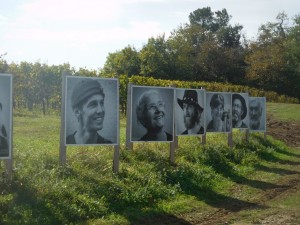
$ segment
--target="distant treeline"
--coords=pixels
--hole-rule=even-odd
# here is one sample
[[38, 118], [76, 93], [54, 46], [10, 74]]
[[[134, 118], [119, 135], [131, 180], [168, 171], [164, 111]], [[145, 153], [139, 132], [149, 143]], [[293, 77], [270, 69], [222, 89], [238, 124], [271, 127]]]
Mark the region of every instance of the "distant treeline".
[[174, 83], [179, 87], [204, 88], [209, 91], [249, 92], [251, 96], [267, 96], [267, 101], [299, 103], [300, 92], [300, 14], [294, 17], [292, 25], [288, 25], [288, 16], [283, 12], [278, 14], [275, 22], [270, 22], [260, 27], [256, 40], [247, 40], [242, 34], [243, 27], [239, 25], [232, 26], [229, 22], [231, 18], [225, 9], [213, 13], [209, 7], [194, 10], [189, 16], [189, 23], [181, 25], [167, 38], [163, 35], [156, 37], [149, 38], [147, 43], [139, 50], [129, 46], [108, 55], [104, 67], [98, 71], [81, 68], [77, 70], [68, 64], [58, 65], [48, 65], [37, 62], [33, 63], [24, 62], [8, 64], [4, 55], [0, 55], [0, 72], [12, 73], [14, 77], [14, 107], [33, 109], [35, 104], [50, 108], [59, 109], [61, 103], [62, 73], [85, 76], [120, 77], [120, 97], [122, 108], [126, 106], [126, 83], [130, 82], [141, 85], [167, 86]]
[[242, 25], [234, 25], [229, 24], [231, 17], [225, 9], [214, 12], [208, 7], [193, 11], [189, 16], [189, 23], [180, 26], [174, 30], [168, 38], [163, 35], [153, 38], [149, 38], [147, 43], [139, 50], [129, 46], [108, 55], [106, 62], [100, 74], [107, 76], [118, 76], [123, 74], [132, 75], [138, 75], [160, 79], [194, 81], [221, 82], [243, 85], [276, 92], [280, 94], [291, 96], [300, 99], [300, 14], [290, 20], [284, 12], [279, 13], [275, 22], [269, 22], [259, 28], [256, 40], [248, 40], [243, 36]]

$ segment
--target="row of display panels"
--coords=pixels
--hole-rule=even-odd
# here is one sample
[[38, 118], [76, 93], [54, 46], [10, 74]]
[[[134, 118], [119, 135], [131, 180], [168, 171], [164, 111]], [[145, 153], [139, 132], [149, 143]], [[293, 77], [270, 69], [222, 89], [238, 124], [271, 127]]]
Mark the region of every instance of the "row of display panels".
[[[233, 128], [248, 129], [252, 132], [266, 132], [266, 97], [251, 97], [246, 93], [208, 92], [202, 89], [191, 89], [139, 86], [131, 85], [131, 98], [130, 115], [131, 119], [130, 130], [130, 142], [172, 142], [174, 135], [202, 135], [208, 132], [231, 132]], [[119, 145], [119, 79], [96, 78], [73, 76], [66, 76], [65, 89], [64, 121], [65, 127], [65, 145]], [[7, 159], [11, 157], [12, 129], [12, 75], [0, 74], [0, 124], [1, 128], [0, 135], [1, 139], [0, 146], [0, 158]]]

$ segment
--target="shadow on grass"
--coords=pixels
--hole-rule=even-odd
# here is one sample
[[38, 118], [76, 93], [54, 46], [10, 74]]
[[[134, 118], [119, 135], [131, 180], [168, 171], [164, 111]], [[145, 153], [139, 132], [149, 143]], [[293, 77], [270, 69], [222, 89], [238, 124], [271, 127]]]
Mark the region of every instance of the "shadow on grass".
[[300, 154], [293, 153], [288, 151], [285, 148], [275, 144], [268, 138], [266, 139], [264, 139], [264, 137], [256, 135], [253, 136], [259, 141], [259, 142], [265, 146], [269, 146], [273, 147], [276, 151], [276, 152], [287, 155], [288, 156], [300, 158]]
[[[248, 144], [247, 147], [250, 150], [256, 152], [258, 156], [262, 159], [266, 161], [278, 163], [286, 165], [300, 165], [300, 161], [294, 161], [282, 159], [274, 155], [274, 152], [287, 155], [287, 156], [294, 157], [298, 158], [299, 156], [300, 155], [296, 154], [290, 152], [286, 149], [285, 148], [275, 144], [269, 140], [268, 139], [266, 140], [262, 137], [258, 136], [254, 136], [259, 142], [262, 145], [263, 149], [257, 150], [257, 146], [252, 144]], [[273, 150], [275, 152], [269, 151], [268, 151], [268, 148]]]
[[24, 180], [15, 179], [11, 186], [11, 190], [14, 194], [14, 197], [12, 201], [7, 207], [7, 211], [3, 212], [1, 206], [1, 213], [2, 215], [0, 220], [0, 224], [57, 224], [61, 224], [65, 222], [58, 218], [46, 205], [45, 201], [42, 199], [37, 197], [36, 191]]
[[300, 172], [291, 170], [288, 170], [280, 168], [272, 168], [261, 165], [255, 165], [255, 169], [258, 170], [264, 171], [270, 173], [275, 173], [281, 175], [289, 175], [300, 174]]

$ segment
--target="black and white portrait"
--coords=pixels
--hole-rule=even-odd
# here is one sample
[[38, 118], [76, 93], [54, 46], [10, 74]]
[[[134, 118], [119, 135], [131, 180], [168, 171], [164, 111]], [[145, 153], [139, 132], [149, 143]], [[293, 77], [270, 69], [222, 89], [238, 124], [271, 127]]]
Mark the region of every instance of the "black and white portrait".
[[173, 142], [174, 126], [174, 116], [173, 112], [174, 102], [174, 88], [153, 87], [137, 86], [132, 86], [131, 93], [131, 141], [139, 141], [143, 142], [147, 141], [158, 142]]
[[231, 93], [221, 92], [206, 92], [206, 132], [231, 132]]
[[249, 128], [251, 132], [266, 132], [266, 98], [264, 97], [249, 97]]
[[198, 89], [175, 89], [175, 125], [176, 135], [197, 135], [204, 134], [205, 130], [205, 115], [204, 111], [205, 101], [205, 91]]
[[65, 134], [66, 140], [66, 145], [117, 145], [119, 142], [119, 84], [117, 79], [107, 79], [87, 77], [67, 76], [66, 79], [65, 104], [65, 123], [66, 130]]
[[0, 74], [0, 159], [10, 159], [11, 157], [11, 153], [12, 133], [12, 75], [10, 74]]
[[232, 93], [232, 128], [237, 128], [244, 129], [248, 128], [249, 124], [248, 102], [248, 93]]

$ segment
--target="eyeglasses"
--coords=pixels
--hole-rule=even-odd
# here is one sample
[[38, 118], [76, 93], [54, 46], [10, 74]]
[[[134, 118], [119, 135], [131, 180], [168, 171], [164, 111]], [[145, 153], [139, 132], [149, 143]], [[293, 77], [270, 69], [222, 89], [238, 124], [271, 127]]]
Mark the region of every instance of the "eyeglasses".
[[155, 112], [156, 110], [160, 110], [164, 109], [165, 105], [165, 104], [164, 102], [160, 102], [157, 104], [153, 104], [146, 106], [147, 111], [150, 111]]

